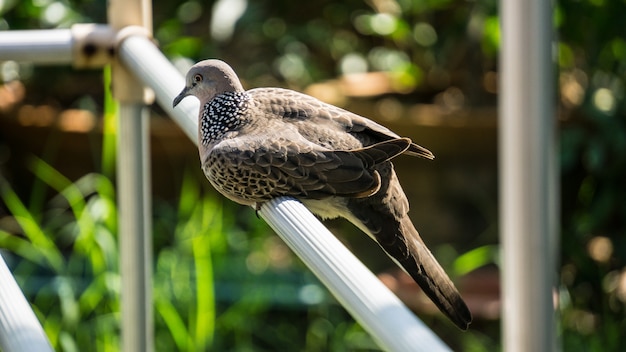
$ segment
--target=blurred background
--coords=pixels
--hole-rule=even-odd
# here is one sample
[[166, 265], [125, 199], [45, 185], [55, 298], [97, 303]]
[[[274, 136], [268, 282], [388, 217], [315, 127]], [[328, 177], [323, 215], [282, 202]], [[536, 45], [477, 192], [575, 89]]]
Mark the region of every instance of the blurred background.
[[[199, 59], [220, 58], [231, 64], [247, 87], [278, 86], [298, 90], [373, 119], [433, 151], [434, 162], [404, 157], [395, 158], [396, 169], [411, 203], [411, 217], [435, 255], [457, 283], [476, 319], [468, 332], [460, 332], [441, 315], [405, 274], [401, 273], [373, 242], [345, 221], [329, 221], [328, 226], [452, 348], [459, 351], [491, 351], [500, 349], [500, 306], [498, 273], [497, 122], [499, 27], [496, 1], [412, 0], [357, 0], [305, 2], [257, 0], [181, 1], [154, 1], [154, 36], [160, 47], [182, 72]], [[119, 284], [115, 190], [115, 103], [110, 96], [109, 69], [76, 71], [69, 67], [41, 67], [9, 61], [0, 63], [0, 248], [58, 351], [114, 351], [119, 349]], [[226, 201], [211, 188], [202, 175], [195, 147], [157, 105], [151, 107], [151, 125], [154, 232], [154, 290], [156, 350], [275, 351], [377, 351], [375, 343], [252, 210]], [[604, 0], [562, 0], [554, 3], [555, 56], [561, 172], [561, 250], [558, 270], [559, 338], [565, 351], [617, 351], [626, 349], [622, 335], [626, 328], [626, 108], [624, 93], [626, 70], [626, 2]], [[9, 0], [0, 2], [0, 30], [65, 28], [77, 23], [106, 23], [106, 0]]]

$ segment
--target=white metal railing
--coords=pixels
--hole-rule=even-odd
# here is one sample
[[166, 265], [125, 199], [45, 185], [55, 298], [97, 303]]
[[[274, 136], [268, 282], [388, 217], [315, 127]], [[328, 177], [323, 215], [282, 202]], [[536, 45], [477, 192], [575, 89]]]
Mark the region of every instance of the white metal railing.
[[17, 351], [39, 351], [43, 352], [54, 351], [46, 336], [42, 327], [7, 266], [2, 256], [0, 254], [0, 351], [10, 352]]
[[36, 36], [32, 30], [18, 30], [7, 32], [0, 32], [0, 61], [10, 60], [43, 64], [71, 64], [73, 60], [72, 53], [73, 44], [72, 40], [73, 36], [71, 30], [67, 29], [58, 29], [56, 30], [43, 30], [37, 31]]
[[334, 236], [297, 200], [286, 198], [278, 198], [263, 206], [259, 213], [289, 246], [331, 291], [342, 305], [369, 331], [385, 351], [449, 351], [448, 347], [405, 307], [401, 301]]

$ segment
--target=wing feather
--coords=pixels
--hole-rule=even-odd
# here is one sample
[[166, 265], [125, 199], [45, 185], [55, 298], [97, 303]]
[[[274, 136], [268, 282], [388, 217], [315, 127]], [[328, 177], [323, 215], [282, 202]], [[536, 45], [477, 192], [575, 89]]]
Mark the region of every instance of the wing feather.
[[[387, 128], [369, 119], [332, 105], [328, 104], [308, 95], [291, 90], [280, 88], [262, 88], [247, 91], [263, 106], [269, 108], [268, 113], [278, 116], [299, 126], [300, 133], [313, 143], [320, 144], [319, 138], [325, 134], [320, 132], [326, 125], [332, 132], [333, 128], [340, 127], [342, 131], [355, 135], [364, 145], [368, 145], [390, 140], [402, 138]], [[427, 149], [412, 142], [405, 152], [408, 155], [420, 157], [427, 159], [434, 159], [433, 153]], [[313, 134], [305, 129], [310, 129], [310, 122], [314, 122], [318, 128]], [[307, 120], [306, 124], [298, 123]], [[272, 101], [267, 101], [269, 95]]]
[[365, 197], [377, 192], [380, 187], [380, 176], [375, 169], [377, 165], [386, 161], [404, 152], [410, 145], [411, 141], [406, 138], [399, 138], [352, 150], [338, 151], [326, 150], [319, 148], [304, 148], [295, 144], [277, 149], [272, 147], [276, 143], [266, 143], [254, 149], [252, 153], [248, 150], [241, 150], [241, 144], [229, 145], [223, 145], [213, 151], [221, 155], [218, 159], [229, 160], [231, 165], [235, 165], [247, 173], [247, 179], [267, 179], [275, 186], [263, 197], [270, 198], [282, 196], [307, 197], [317, 199], [321, 199], [332, 196], [357, 197]]

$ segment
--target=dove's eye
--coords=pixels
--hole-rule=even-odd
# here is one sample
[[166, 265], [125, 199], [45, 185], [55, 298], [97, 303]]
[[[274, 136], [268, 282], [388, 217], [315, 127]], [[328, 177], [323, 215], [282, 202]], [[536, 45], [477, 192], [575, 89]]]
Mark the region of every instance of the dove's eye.
[[199, 83], [203, 80], [203, 76], [199, 74], [195, 74], [197, 75], [194, 75], [193, 79], [194, 83]]

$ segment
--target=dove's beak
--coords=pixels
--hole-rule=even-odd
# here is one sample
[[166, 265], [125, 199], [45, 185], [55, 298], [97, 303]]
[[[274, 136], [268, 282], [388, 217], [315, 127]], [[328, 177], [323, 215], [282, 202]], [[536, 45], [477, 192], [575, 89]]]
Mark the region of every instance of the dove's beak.
[[180, 94], [175, 97], [173, 101], [173, 107], [176, 107], [185, 97], [189, 95], [189, 89], [190, 88], [186, 87], [180, 92]]

